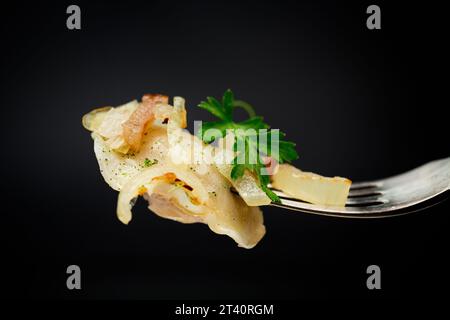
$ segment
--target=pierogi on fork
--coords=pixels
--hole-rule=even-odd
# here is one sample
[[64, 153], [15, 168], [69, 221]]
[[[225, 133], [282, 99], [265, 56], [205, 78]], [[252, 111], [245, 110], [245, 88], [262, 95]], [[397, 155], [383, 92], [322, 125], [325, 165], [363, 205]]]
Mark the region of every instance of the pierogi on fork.
[[[145, 94], [140, 101], [135, 100], [117, 107], [105, 107], [96, 109], [83, 116], [82, 122], [84, 127], [89, 130], [94, 141], [94, 151], [103, 177], [110, 187], [119, 192], [117, 207], [117, 216], [122, 223], [127, 224], [132, 220], [132, 208], [137, 198], [141, 196], [148, 200], [150, 210], [159, 216], [183, 223], [204, 223], [215, 233], [229, 236], [242, 248], [252, 248], [261, 240], [265, 233], [263, 216], [259, 206], [267, 205], [277, 200], [266, 189], [269, 178], [254, 173], [249, 165], [242, 169], [234, 164], [239, 151], [233, 147], [237, 138], [231, 133], [217, 140], [215, 145], [206, 143], [202, 137], [195, 136], [186, 131], [187, 117], [184, 98], [174, 97], [171, 105], [167, 96], [158, 94]], [[298, 171], [289, 171], [282, 169], [283, 181], [288, 181], [287, 189], [295, 195], [308, 195], [307, 200], [321, 201], [320, 197], [309, 195], [308, 190], [296, 193], [292, 182], [296, 181], [292, 174], [298, 174]], [[270, 173], [274, 182], [282, 187], [283, 182], [276, 178], [278, 163], [283, 160], [266, 152], [266, 157], [275, 169]], [[349, 183], [337, 188], [339, 194], [333, 198], [338, 206], [348, 194]], [[315, 184], [313, 192], [320, 192], [320, 181]], [[303, 181], [308, 178], [302, 176], [304, 188], [308, 188], [308, 184]], [[261, 167], [268, 166], [266, 161]]]

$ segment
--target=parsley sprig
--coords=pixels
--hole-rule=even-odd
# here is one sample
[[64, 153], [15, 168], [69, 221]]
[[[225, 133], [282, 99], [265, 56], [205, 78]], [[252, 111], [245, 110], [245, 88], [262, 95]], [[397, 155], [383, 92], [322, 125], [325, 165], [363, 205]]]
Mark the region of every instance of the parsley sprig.
[[[198, 106], [203, 109], [207, 110], [220, 120], [216, 121], [202, 122], [202, 126], [198, 133], [200, 137], [205, 143], [209, 143], [213, 142], [214, 138], [204, 134], [207, 130], [212, 128], [220, 130], [224, 138], [228, 129], [232, 129], [235, 135], [235, 139], [233, 147], [235, 151], [238, 151], [238, 146], [244, 146], [245, 154], [244, 161], [238, 161], [239, 154], [233, 161], [233, 167], [231, 173], [231, 178], [235, 180], [243, 176], [246, 169], [257, 177], [261, 188], [269, 197], [274, 202], [280, 202], [280, 198], [267, 187], [270, 181], [265, 165], [261, 157], [263, 155], [271, 157], [279, 163], [290, 162], [298, 158], [298, 155], [295, 149], [295, 143], [284, 140], [285, 134], [277, 130], [271, 129], [269, 125], [263, 121], [263, 117], [257, 116], [252, 106], [246, 102], [241, 100], [235, 100], [232, 90], [227, 90], [224, 94], [221, 102], [213, 97], [207, 97], [206, 101], [202, 101]], [[233, 121], [233, 112], [235, 108], [243, 108], [247, 113], [249, 118], [240, 122]], [[270, 140], [275, 137], [278, 132], [278, 152], [272, 152]], [[256, 162], [250, 160], [250, 154], [256, 155]], [[264, 133], [260, 133], [259, 129], [268, 129]], [[250, 130], [246, 129], [253, 129], [256, 131]]]

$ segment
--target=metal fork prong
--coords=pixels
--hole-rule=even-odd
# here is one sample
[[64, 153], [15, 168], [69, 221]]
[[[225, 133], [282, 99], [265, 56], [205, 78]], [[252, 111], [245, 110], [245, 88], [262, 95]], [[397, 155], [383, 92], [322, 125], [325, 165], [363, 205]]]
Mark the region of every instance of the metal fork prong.
[[383, 179], [367, 182], [353, 183], [350, 189], [348, 200], [345, 207], [317, 205], [298, 200], [279, 190], [275, 190], [270, 186], [268, 187], [280, 197], [281, 203], [271, 203], [272, 206], [280, 207], [285, 209], [320, 215], [347, 218], [379, 218], [396, 216], [418, 211], [427, 208], [443, 201], [450, 195], [450, 157], [444, 159], [436, 160], [404, 173]]
[[[373, 195], [366, 197], [350, 198], [347, 200], [346, 205], [364, 204], [368, 204], [369, 205], [375, 203], [386, 203], [387, 201], [379, 196], [380, 195]], [[282, 199], [293, 201], [291, 202], [305, 203], [304, 201], [297, 199], [278, 190], [272, 189], [273, 192]]]
[[364, 182], [352, 182], [352, 184], [350, 190], [364, 189], [368, 189], [380, 187], [381, 186], [381, 182], [377, 181], [368, 181]]
[[298, 200], [292, 199], [281, 199], [281, 204], [272, 203], [273, 205], [278, 206], [286, 207], [294, 209], [294, 210], [303, 209], [308, 208], [306, 207], [311, 206], [311, 204]]
[[377, 188], [371, 188], [369, 189], [364, 189], [350, 190], [349, 193], [349, 198], [355, 197], [359, 197], [373, 195], [381, 194], [381, 191]]
[[386, 200], [378, 195], [374, 195], [374, 196], [363, 197], [353, 198], [349, 198], [346, 203], [346, 205], [356, 205], [354, 204], [363, 205], [365, 204], [370, 205], [376, 203], [387, 203], [387, 200]]
[[[369, 192], [369, 196], [364, 196], [352, 198], [348, 198], [346, 203], [347, 205], [362, 204], [366, 203], [369, 204], [376, 202], [378, 202], [387, 203], [384, 199], [380, 197], [381, 193], [374, 194]], [[282, 199], [285, 199], [300, 202], [304, 202], [304, 201], [297, 199], [278, 190], [272, 189], [271, 189], [274, 193]]]

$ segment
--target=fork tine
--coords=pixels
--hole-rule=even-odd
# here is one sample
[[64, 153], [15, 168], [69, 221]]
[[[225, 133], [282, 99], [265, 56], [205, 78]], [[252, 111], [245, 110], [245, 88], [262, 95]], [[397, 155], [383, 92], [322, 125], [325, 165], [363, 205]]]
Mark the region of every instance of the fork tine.
[[[358, 182], [352, 184], [349, 193], [349, 197], [359, 197], [371, 195], [376, 195], [381, 193], [379, 189], [382, 186], [381, 182]], [[269, 184], [268, 186], [274, 193], [280, 197], [286, 198], [289, 199], [295, 199], [295, 198], [280, 191], [276, 189], [275, 189]]]
[[337, 207], [311, 204], [294, 198], [278, 190], [274, 190], [271, 186], [268, 187], [280, 197], [281, 203], [271, 203], [271, 205], [291, 210], [320, 215], [344, 218], [379, 218], [396, 216], [418, 211], [422, 210], [445, 200], [450, 194], [450, 156], [449, 158], [441, 159], [430, 162], [407, 172], [386, 178], [367, 182], [353, 183], [349, 192], [349, 197], [345, 207]]
[[[347, 204], [360, 204], [366, 202], [372, 202], [375, 200], [380, 199], [380, 195], [383, 193], [378, 190], [377, 191], [362, 189], [364, 190], [358, 190], [350, 191], [349, 195], [349, 199], [347, 200]], [[281, 191], [271, 188], [271, 189], [275, 194], [281, 198], [286, 199], [298, 201], [301, 201], [292, 196], [286, 194]]]
[[374, 195], [374, 196], [361, 197], [353, 198], [348, 198], [346, 205], [371, 205], [377, 203], [387, 203], [387, 200], [386, 200], [378, 195]]
[[363, 182], [353, 182], [351, 186], [350, 190], [355, 190], [355, 191], [359, 189], [369, 189], [376, 188], [381, 186], [381, 183], [378, 181], [367, 181]]
[[381, 194], [380, 190], [376, 188], [372, 188], [368, 189], [364, 189], [350, 190], [349, 194], [349, 198], [356, 197], [360, 197], [372, 195], [377, 195]]
[[[368, 205], [376, 203], [386, 203], [386, 200], [380, 197], [381, 193], [378, 193], [373, 195], [373, 193], [368, 193], [369, 196], [363, 196], [354, 198], [350, 198], [350, 196], [347, 200], [346, 205], [361, 205], [368, 204]], [[294, 203], [292, 202], [306, 203], [308, 203], [307, 202], [297, 199], [278, 190], [272, 189], [271, 189], [274, 193], [282, 199], [287, 200], [289, 200], [290, 205]]]

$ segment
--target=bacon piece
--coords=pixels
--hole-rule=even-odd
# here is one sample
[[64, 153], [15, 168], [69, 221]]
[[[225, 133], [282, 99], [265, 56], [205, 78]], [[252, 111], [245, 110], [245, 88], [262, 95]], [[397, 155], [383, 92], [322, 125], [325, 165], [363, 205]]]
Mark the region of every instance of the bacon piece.
[[267, 171], [268, 175], [274, 175], [277, 171], [279, 165], [275, 158], [267, 156], [263, 156], [262, 159], [264, 165]]
[[137, 109], [131, 114], [127, 121], [122, 124], [124, 138], [127, 143], [134, 152], [139, 151], [142, 139], [145, 129], [147, 125], [153, 122], [155, 118], [153, 110], [157, 103], [168, 103], [168, 96], [163, 95], [159, 94], [147, 94], [142, 97], [142, 101], [139, 105]]

